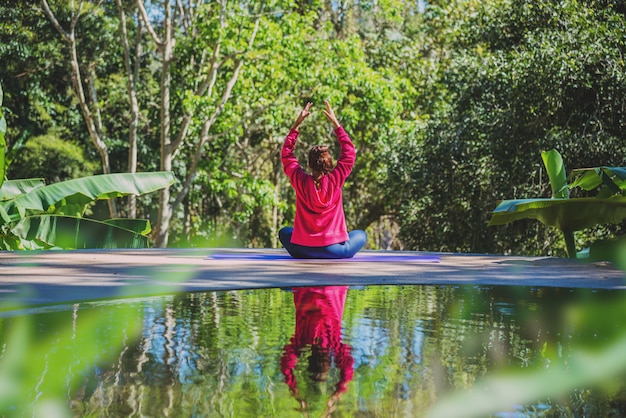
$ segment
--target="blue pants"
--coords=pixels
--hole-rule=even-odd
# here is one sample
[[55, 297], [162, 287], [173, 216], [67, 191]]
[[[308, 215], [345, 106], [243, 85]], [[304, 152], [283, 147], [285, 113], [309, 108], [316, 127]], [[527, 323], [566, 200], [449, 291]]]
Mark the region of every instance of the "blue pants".
[[356, 230], [349, 232], [349, 239], [345, 242], [319, 247], [305, 246], [291, 243], [291, 239], [293, 227], [284, 227], [279, 232], [279, 238], [284, 247], [293, 258], [305, 258], [310, 259], [314, 258], [325, 259], [332, 259], [351, 258], [365, 245], [367, 238], [366, 232], [360, 230]]

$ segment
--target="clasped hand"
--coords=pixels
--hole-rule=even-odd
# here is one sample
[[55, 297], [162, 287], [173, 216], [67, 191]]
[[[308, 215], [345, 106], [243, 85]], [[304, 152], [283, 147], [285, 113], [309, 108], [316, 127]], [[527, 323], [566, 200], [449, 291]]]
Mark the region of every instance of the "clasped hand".
[[[302, 110], [298, 116], [292, 128], [293, 129], [297, 129], [302, 122], [311, 114], [310, 109], [312, 105], [312, 102], [308, 102]], [[337, 119], [333, 110], [328, 101], [324, 101], [326, 108], [323, 112], [327, 119], [332, 123], [335, 128], [339, 127], [340, 125]]]

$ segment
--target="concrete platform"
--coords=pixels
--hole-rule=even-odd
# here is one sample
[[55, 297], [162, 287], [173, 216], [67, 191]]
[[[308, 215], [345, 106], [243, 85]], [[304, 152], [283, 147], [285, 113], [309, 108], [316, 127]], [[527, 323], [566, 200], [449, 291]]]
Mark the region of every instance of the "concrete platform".
[[[399, 261], [394, 257], [390, 261], [324, 260], [286, 260], [279, 257], [285, 250], [181, 249], [146, 249], [142, 250], [106, 250], [19, 252], [0, 252], [0, 310], [101, 299], [148, 296], [179, 292], [342, 284], [347, 285], [481, 285], [536, 286], [607, 289], [626, 289], [625, 273], [606, 263], [585, 263], [574, 260], [554, 258], [442, 253], [363, 252], [380, 258], [385, 255], [439, 255], [439, 262]], [[206, 258], [213, 253], [245, 255], [237, 259], [229, 258], [216, 260]], [[271, 256], [260, 260], [246, 255]]]

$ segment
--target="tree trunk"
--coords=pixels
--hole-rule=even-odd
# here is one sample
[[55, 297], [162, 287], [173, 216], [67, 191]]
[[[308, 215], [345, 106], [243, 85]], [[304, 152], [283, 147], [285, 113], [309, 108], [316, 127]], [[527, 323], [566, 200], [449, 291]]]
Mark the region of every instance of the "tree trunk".
[[[127, 78], [127, 85], [130, 107], [129, 134], [128, 173], [135, 173], [137, 168], [137, 136], [139, 117], [139, 107], [137, 97], [137, 83], [139, 64], [141, 53], [141, 37], [142, 31], [141, 20], [137, 17], [137, 33], [135, 49], [135, 57], [134, 68], [131, 62], [131, 57], [126, 24], [126, 16], [122, 6], [122, 0], [115, 0], [118, 10], [120, 21], [121, 38], [124, 52], [124, 62]], [[136, 195], [128, 195], [128, 218], [136, 218]]]
[[[161, 41], [151, 24], [142, 0], [136, 0], [141, 17], [149, 34], [157, 45], [162, 56], [160, 127], [160, 139], [161, 145], [160, 158], [160, 169], [164, 171], [171, 171], [174, 155], [187, 138], [189, 127], [194, 116], [193, 110], [186, 114], [182, 115], [180, 130], [172, 142], [170, 106], [171, 75], [170, 68], [172, 60], [174, 40], [173, 38], [171, 0], [165, 0], [163, 6], [163, 37]], [[212, 138], [219, 135], [209, 135], [210, 130], [217, 118], [223, 110], [226, 103], [230, 98], [245, 60], [243, 56], [245, 50], [230, 57], [235, 61], [233, 71], [221, 95], [220, 100], [213, 114], [202, 121], [201, 133], [195, 145], [194, 158], [188, 166], [186, 178], [181, 190], [171, 204], [171, 192], [169, 188], [161, 189], [159, 199], [159, 212], [154, 234], [155, 243], [156, 247], [166, 247], [168, 243], [168, 230], [170, 221], [178, 206], [188, 194], [191, 185], [195, 177], [198, 165], [202, 156], [204, 145]], [[212, 97], [216, 83], [218, 71], [223, 63], [220, 59], [221, 37], [216, 43], [203, 81], [194, 91], [194, 95]], [[191, 31], [193, 6], [186, 11], [179, 2], [180, 16], [186, 32]], [[220, 0], [220, 25], [225, 26], [227, 1]], [[260, 13], [256, 20], [254, 28], [248, 42], [248, 49], [252, 46], [259, 28]]]
[[[100, 155], [102, 168], [104, 174], [108, 174], [111, 172], [107, 147], [102, 137], [102, 132], [97, 127], [91, 110], [87, 102], [83, 86], [83, 81], [78, 58], [77, 45], [75, 37], [75, 28], [80, 18], [83, 1], [80, 2], [76, 10], [72, 9], [72, 18], [69, 33], [63, 29], [50, 8], [46, 0], [42, 0], [42, 5], [45, 13], [62, 37], [64, 41], [68, 43], [70, 50], [70, 62], [72, 83], [73, 91], [77, 99], [92, 142]], [[117, 212], [114, 199], [107, 199], [109, 206], [109, 211], [112, 218], [117, 217]]]
[[[271, 244], [272, 248], [278, 248], [278, 205], [274, 202], [272, 209], [272, 229]], [[280, 192], [280, 184], [277, 180], [275, 183], [275, 193], [277, 197]]]
[[[161, 81], [160, 86], [161, 90], [160, 105], [160, 169], [164, 171], [172, 171], [173, 151], [171, 135], [170, 96], [171, 80], [170, 67], [172, 60], [173, 45], [171, 0], [165, 0], [163, 6], [163, 37], [161, 41], [153, 28], [142, 0], [137, 0], [137, 6], [147, 30], [161, 53]], [[170, 195], [170, 188], [166, 187], [160, 191], [157, 223], [154, 232], [155, 247], [167, 248], [169, 223], [171, 218]]]
[[[170, 0], [165, 0], [164, 9], [164, 36], [162, 48], [162, 61], [160, 117], [160, 140], [161, 146], [160, 150], [161, 156], [160, 169], [163, 171], [172, 171], [172, 165], [173, 155], [171, 151], [171, 142], [170, 133], [171, 129], [170, 108], [170, 95], [171, 79], [170, 68], [172, 56], [172, 40], [171, 15]], [[159, 201], [159, 210], [156, 235], [156, 246], [160, 248], [167, 247], [169, 235], [168, 236], [169, 223], [171, 218], [170, 195], [170, 189], [168, 187], [161, 190]]]

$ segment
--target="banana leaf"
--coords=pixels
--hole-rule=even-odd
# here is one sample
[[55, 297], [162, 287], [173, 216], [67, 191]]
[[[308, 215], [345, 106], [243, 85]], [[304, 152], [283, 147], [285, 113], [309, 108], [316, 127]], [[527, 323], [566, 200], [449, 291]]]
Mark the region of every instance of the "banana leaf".
[[26, 193], [39, 187], [45, 186], [45, 181], [40, 178], [34, 178], [32, 179], [6, 180], [5, 181], [0, 188], [0, 201], [4, 201], [15, 198], [20, 195]]
[[592, 198], [582, 198], [558, 199], [544, 198], [509, 200], [502, 201], [493, 211], [489, 226], [506, 224], [521, 219], [536, 219], [545, 225], [555, 227], [563, 231], [577, 231], [600, 224], [612, 223], [616, 224], [621, 222], [626, 216], [626, 197], [620, 196], [614, 196], [606, 199]]
[[[492, 212], [492, 216], [488, 224], [489, 226], [506, 224], [521, 219], [535, 219], [546, 225], [560, 229], [564, 234], [568, 256], [576, 258], [576, 252], [573, 232], [599, 225], [611, 223], [618, 224], [626, 217], [626, 197], [622, 195], [622, 190], [626, 189], [626, 167], [598, 167], [573, 170], [568, 178], [565, 173], [565, 167], [560, 153], [556, 150], [542, 151], [542, 158], [549, 177], [552, 189], [552, 198], [545, 198], [506, 200], [502, 201]], [[569, 188], [579, 187], [587, 191], [591, 190], [603, 186], [596, 197], [580, 198], [569, 198]]]
[[119, 218], [103, 220], [102, 222], [118, 227], [132, 231], [141, 235], [147, 236], [152, 230], [151, 225], [149, 221], [145, 219], [137, 219]]
[[554, 149], [547, 151], [542, 151], [541, 155], [548, 174], [551, 185], [553, 198], [569, 198], [569, 192], [565, 167], [560, 153]]
[[133, 230], [146, 230], [146, 220], [126, 220], [129, 228], [123, 228], [111, 223], [84, 218], [45, 214], [25, 217], [12, 225], [11, 232], [21, 240], [22, 245], [28, 249], [55, 249], [118, 248], [148, 248], [148, 237]]
[[600, 167], [573, 169], [569, 177], [570, 187], [579, 187], [587, 191], [595, 189], [604, 184], [610, 190], [612, 194], [617, 194], [626, 189], [626, 167], [616, 167], [602, 166]]
[[174, 183], [175, 179], [171, 172], [149, 172], [147, 173], [120, 173], [99, 175], [75, 179], [52, 184], [34, 189], [11, 200], [4, 202], [0, 202], [13, 221], [26, 216], [28, 210], [37, 213], [45, 212], [73, 216], [81, 216], [88, 204], [96, 200], [132, 195], [139, 195], [152, 192], [168, 186]]

